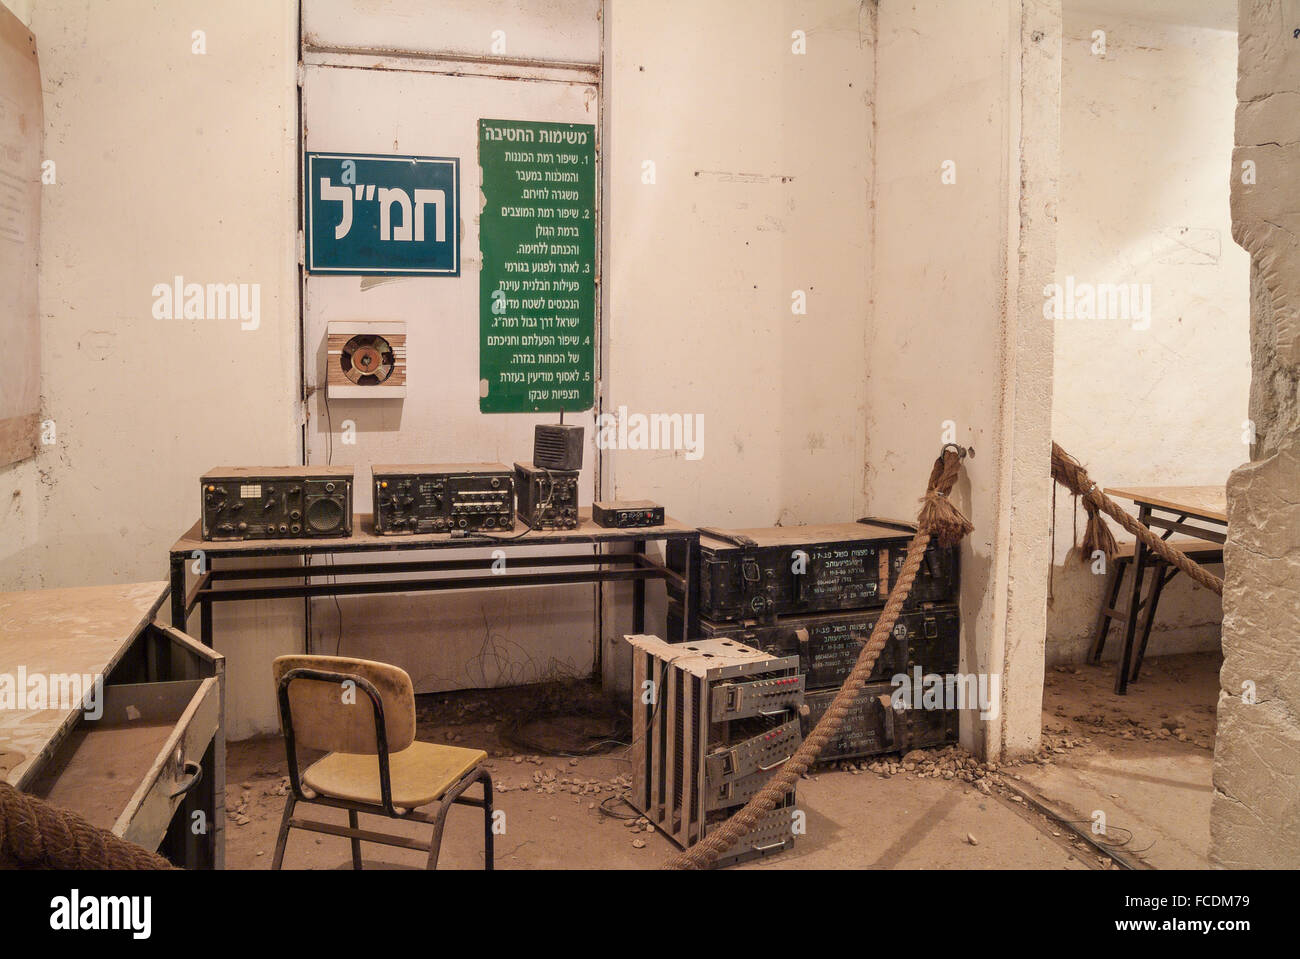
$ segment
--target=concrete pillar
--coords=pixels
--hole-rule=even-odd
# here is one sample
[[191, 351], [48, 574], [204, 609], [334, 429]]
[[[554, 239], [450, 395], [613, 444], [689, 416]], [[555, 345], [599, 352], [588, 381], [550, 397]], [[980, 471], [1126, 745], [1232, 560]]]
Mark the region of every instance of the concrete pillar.
[[1223, 651], [1211, 816], [1211, 859], [1217, 866], [1236, 868], [1300, 867], [1300, 548], [1300, 280], [1300, 196], [1294, 188], [1300, 173], [1300, 47], [1292, 35], [1300, 16], [1298, 0], [1241, 0], [1237, 129], [1232, 172], [1233, 238], [1252, 254], [1252, 369], [1251, 419], [1255, 435], [1251, 463], [1234, 472], [1228, 484], [1229, 532], [1225, 552]]
[[873, 515], [914, 516], [932, 460], [946, 439], [974, 449], [953, 497], [977, 527], [962, 554], [963, 671], [997, 676], [1002, 692], [999, 714], [980, 720], [972, 711], [963, 720], [962, 743], [991, 758], [1033, 751], [1039, 742], [1048, 577], [1049, 473], [1053, 325], [1042, 317], [1043, 288], [1052, 281], [1055, 259], [1055, 209], [1059, 152], [1061, 10], [1059, 0], [919, 0], [879, 5], [877, 45], [874, 310], [868, 341], [867, 501]]

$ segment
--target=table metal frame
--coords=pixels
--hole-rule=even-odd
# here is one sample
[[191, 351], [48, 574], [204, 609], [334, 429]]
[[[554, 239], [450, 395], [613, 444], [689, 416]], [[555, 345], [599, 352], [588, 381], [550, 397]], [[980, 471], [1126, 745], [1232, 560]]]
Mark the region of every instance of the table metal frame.
[[[1126, 695], [1129, 682], [1137, 679], [1163, 589], [1178, 573], [1177, 567], [1168, 566], [1137, 538], [1133, 562], [1133, 581], [1124, 628], [1124, 639], [1116, 669], [1115, 694]], [[1134, 498], [1139, 508], [1138, 520], [1149, 529], [1165, 530], [1160, 538], [1168, 540], [1175, 532], [1221, 545], [1226, 541], [1226, 520], [1197, 513], [1189, 509], [1148, 502]], [[1155, 574], [1146, 601], [1141, 595], [1147, 567], [1152, 568]], [[1138, 617], [1144, 606], [1146, 613], [1140, 644], [1137, 639]], [[1209, 528], [1194, 523], [1223, 528]]]
[[[197, 523], [170, 551], [171, 611], [173, 623], [182, 630], [197, 605], [200, 616], [199, 638], [207, 647], [213, 644], [212, 608], [215, 603], [284, 598], [302, 598], [621, 582], [633, 584], [633, 633], [645, 632], [646, 580], [664, 580], [669, 596], [685, 609], [680, 636], [664, 637], [679, 642], [698, 635], [699, 531], [669, 520], [664, 526], [622, 530], [602, 529], [591, 524], [589, 510], [582, 510], [578, 529], [459, 537], [443, 534], [350, 537], [295, 540], [200, 541]], [[310, 558], [344, 554], [411, 553], [475, 548], [529, 551], [532, 555], [513, 555], [508, 560], [509, 572], [494, 573], [491, 558], [453, 559], [426, 558], [310, 565]], [[228, 561], [279, 556], [301, 558], [304, 565], [232, 568]], [[631, 552], [555, 553], [535, 555], [539, 549], [576, 546], [629, 547]], [[599, 677], [602, 667], [603, 637], [596, 637], [593, 674]], [[664, 563], [647, 555], [648, 542], [664, 541]], [[353, 530], [372, 531], [370, 515], [355, 515]], [[189, 584], [189, 568], [198, 558], [201, 564], [194, 582]], [[429, 573], [428, 578], [393, 578], [394, 573]], [[267, 586], [266, 580], [302, 580]], [[456, 575], [477, 570], [484, 574], [475, 576]]]

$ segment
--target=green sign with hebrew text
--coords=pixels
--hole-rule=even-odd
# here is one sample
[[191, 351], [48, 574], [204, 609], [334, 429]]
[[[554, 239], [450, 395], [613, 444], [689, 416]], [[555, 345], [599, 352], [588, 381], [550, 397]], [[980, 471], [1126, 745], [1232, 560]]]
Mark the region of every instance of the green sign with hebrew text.
[[478, 144], [484, 206], [480, 218], [480, 410], [484, 413], [582, 411], [594, 406], [596, 251], [596, 155], [594, 125], [480, 119]]

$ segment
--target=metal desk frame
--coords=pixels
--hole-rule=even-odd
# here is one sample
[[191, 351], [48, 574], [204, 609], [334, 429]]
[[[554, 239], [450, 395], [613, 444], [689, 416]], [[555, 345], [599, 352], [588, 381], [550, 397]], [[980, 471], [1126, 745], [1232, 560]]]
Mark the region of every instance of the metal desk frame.
[[[663, 579], [671, 599], [684, 605], [681, 642], [698, 635], [699, 531], [668, 519], [663, 526], [621, 530], [595, 527], [586, 508], [575, 530], [544, 530], [487, 536], [435, 534], [375, 536], [370, 514], [354, 516], [354, 537], [289, 540], [202, 541], [197, 522], [170, 550], [171, 612], [173, 623], [181, 630], [197, 605], [200, 615], [199, 639], [208, 647], [213, 643], [212, 604], [264, 599], [321, 597], [614, 582], [633, 583], [633, 633], [645, 632], [646, 580]], [[617, 553], [517, 555], [508, 559], [509, 572], [493, 574], [491, 558], [457, 559], [418, 558], [393, 562], [365, 561], [328, 565], [279, 566], [249, 569], [222, 568], [225, 561], [278, 556], [303, 558], [325, 556], [482, 548], [537, 551], [551, 546], [630, 546], [632, 551]], [[646, 555], [650, 541], [664, 541], [665, 562], [660, 563]], [[597, 636], [593, 674], [601, 674], [603, 641]], [[201, 567], [193, 585], [188, 584], [189, 567], [198, 559]], [[418, 579], [396, 579], [388, 573], [431, 573]], [[264, 585], [269, 580], [303, 580], [294, 584]], [[482, 570], [483, 576], [449, 575]]]
[[[1124, 639], [1118, 662], [1114, 689], [1116, 694], [1125, 696], [1130, 680], [1136, 680], [1146, 648], [1161, 593], [1165, 585], [1177, 575], [1177, 567], [1162, 568], [1166, 565], [1147, 548], [1140, 538], [1136, 541], [1133, 563], [1133, 582], [1124, 629]], [[1226, 520], [1200, 514], [1185, 508], [1149, 502], [1134, 498], [1139, 510], [1138, 520], [1146, 527], [1165, 531], [1161, 538], [1166, 540], [1176, 532], [1221, 545], [1226, 541]], [[1154, 575], [1149, 595], [1144, 602], [1141, 595], [1147, 567], [1152, 568]], [[1145, 605], [1146, 614], [1139, 646], [1136, 637], [1139, 614]], [[1189, 520], [1197, 524], [1207, 524], [1215, 528], [1189, 524]]]

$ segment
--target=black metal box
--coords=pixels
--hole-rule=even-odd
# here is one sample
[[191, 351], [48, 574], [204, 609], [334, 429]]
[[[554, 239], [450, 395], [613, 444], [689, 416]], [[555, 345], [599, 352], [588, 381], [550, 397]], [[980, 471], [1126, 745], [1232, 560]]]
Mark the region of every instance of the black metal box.
[[[856, 609], [882, 606], [896, 583], [911, 537], [899, 528], [865, 523], [736, 530], [700, 530], [700, 615], [715, 621], [750, 619], [772, 622], [776, 616]], [[931, 542], [909, 597], [909, 605], [954, 601], [958, 583], [958, 561], [956, 548], [942, 548]]]
[[[728, 638], [779, 656], [797, 655], [809, 690], [840, 686], [856, 662], [861, 649], [869, 639], [882, 610], [874, 609], [842, 613], [781, 617], [773, 625], [701, 622], [701, 635], [710, 638]], [[886, 681], [919, 665], [925, 673], [945, 673], [958, 669], [960, 650], [960, 623], [957, 604], [930, 604], [914, 610], [904, 610], [899, 616], [867, 682]]]
[[552, 470], [529, 463], [514, 463], [519, 518], [532, 529], [575, 529], [578, 524], [578, 495], [579, 471]]
[[[847, 759], [956, 743], [959, 733], [959, 711], [955, 709], [927, 709], [919, 706], [896, 710], [890, 702], [896, 688], [891, 683], [865, 685], [859, 692], [839, 733], [820, 753], [819, 760]], [[806, 694], [801, 720], [802, 734], [806, 738], [826, 712], [838, 689]]]
[[353, 472], [351, 467], [303, 466], [299, 467], [248, 467], [214, 468], [201, 477], [201, 533], [204, 540], [286, 539], [351, 536], [353, 500], [352, 494]]
[[535, 428], [533, 463], [538, 466], [561, 471], [578, 471], [582, 469], [584, 428], [580, 426], [557, 424], [537, 424]]
[[665, 512], [663, 506], [647, 500], [633, 501], [600, 501], [593, 503], [592, 516], [594, 522], [603, 528], [644, 528], [665, 525]]

